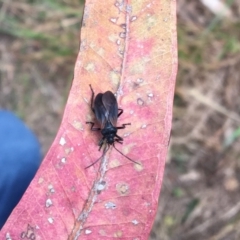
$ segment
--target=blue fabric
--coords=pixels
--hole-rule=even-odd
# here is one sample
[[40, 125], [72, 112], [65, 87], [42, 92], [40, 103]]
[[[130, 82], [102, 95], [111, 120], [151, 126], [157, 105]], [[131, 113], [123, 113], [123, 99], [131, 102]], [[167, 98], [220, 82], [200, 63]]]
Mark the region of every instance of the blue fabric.
[[9, 111], [0, 110], [0, 230], [7, 219], [15, 206], [16, 206], [35, 174], [40, 165], [42, 156], [39, 143], [34, 134], [26, 127], [22, 121]]

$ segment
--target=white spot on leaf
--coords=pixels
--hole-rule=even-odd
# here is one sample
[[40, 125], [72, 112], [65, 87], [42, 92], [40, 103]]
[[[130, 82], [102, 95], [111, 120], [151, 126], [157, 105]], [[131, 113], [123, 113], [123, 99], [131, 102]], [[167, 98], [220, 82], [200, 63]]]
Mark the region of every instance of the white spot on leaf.
[[105, 204], [105, 208], [108, 209], [115, 209], [116, 208], [116, 204], [112, 202], [109, 202]]
[[119, 37], [122, 38], [126, 38], [126, 32], [120, 32]]
[[132, 22], [136, 20], [138, 18], [136, 16], [132, 16], [130, 21]]
[[53, 224], [54, 220], [53, 218], [49, 217], [48, 220], [49, 223], [52, 224]]
[[85, 232], [86, 235], [90, 234], [91, 232], [92, 234], [92, 231], [88, 229], [86, 229]]
[[12, 240], [11, 235], [10, 237], [10, 233], [6, 233], [6, 240]]
[[138, 98], [137, 101], [138, 105], [142, 106], [143, 104], [144, 106], [144, 101], [140, 98]]
[[67, 143], [66, 142], [65, 138], [61, 137], [59, 143], [62, 147], [63, 146]]
[[51, 206], [52, 204], [53, 206], [52, 200], [51, 199], [47, 199], [46, 202], [46, 206], [47, 208]]
[[137, 220], [133, 220], [132, 222], [135, 226], [136, 225], [139, 223]]
[[52, 193], [56, 192], [55, 191], [53, 185], [50, 184], [48, 187], [49, 191]]
[[110, 18], [110, 20], [112, 23], [116, 23], [118, 18]]
[[141, 78], [138, 78], [137, 81], [139, 83], [141, 83], [145, 81]]
[[102, 181], [96, 184], [96, 189], [97, 191], [101, 191], [105, 189], [106, 185], [106, 182], [104, 181]]
[[95, 71], [95, 64], [93, 63], [88, 63], [85, 68], [87, 71], [91, 71], [91, 72]]

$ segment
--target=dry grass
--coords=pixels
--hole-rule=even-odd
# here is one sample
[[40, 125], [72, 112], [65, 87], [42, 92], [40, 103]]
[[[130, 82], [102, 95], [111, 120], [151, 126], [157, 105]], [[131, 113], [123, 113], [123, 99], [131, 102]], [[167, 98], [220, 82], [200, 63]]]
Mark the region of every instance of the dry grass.
[[[224, 240], [240, 239], [240, 194], [239, 190], [240, 154], [239, 142], [240, 130], [240, 81], [239, 77], [240, 61], [240, 3], [235, 2], [231, 7], [233, 16], [222, 20], [216, 17], [198, 1], [178, 0], [178, 7], [179, 69], [174, 110], [174, 120], [169, 160], [167, 164], [158, 215], [150, 239], [155, 240]], [[57, 132], [64, 106], [72, 80], [73, 68], [79, 46], [79, 31], [81, 15], [79, 11], [79, 0], [67, 0], [53, 1], [49, 0], [39, 1], [22, 0], [16, 1], [0, 0], [0, 106], [12, 110], [25, 120], [39, 137], [45, 154]]]
[[[41, 1], [29, 1], [25, 0], [15, 1], [6, 1], [0, 0], [0, 87], [1, 91], [0, 98], [0, 107], [6, 108], [12, 110], [25, 120], [30, 127], [35, 131], [38, 136], [43, 147], [43, 151], [45, 154], [56, 134], [61, 118], [64, 106], [73, 77], [73, 67], [76, 59], [79, 43], [79, 30], [82, 16], [81, 7], [79, 12], [79, 1], [75, 0], [63, 1], [53, 1], [49, 0]], [[83, 3], [81, 3], [82, 8], [83, 10]]]
[[240, 124], [239, 72], [240, 64], [240, 34], [239, 30], [240, 20], [240, 4], [236, 3], [231, 5], [232, 13], [231, 18], [221, 20], [215, 16], [198, 1], [180, 0], [178, 8], [179, 69], [174, 108], [174, 120], [169, 161], [167, 163], [163, 188], [160, 201], [158, 216], [150, 239], [173, 240], [200, 240], [240, 239], [240, 218], [239, 190], [240, 150], [239, 146]]

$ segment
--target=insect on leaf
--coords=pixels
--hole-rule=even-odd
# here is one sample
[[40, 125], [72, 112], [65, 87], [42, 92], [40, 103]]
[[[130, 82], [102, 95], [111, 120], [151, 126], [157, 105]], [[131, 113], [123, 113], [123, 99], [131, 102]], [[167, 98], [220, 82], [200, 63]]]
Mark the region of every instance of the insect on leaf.
[[[73, 83], [66, 106], [61, 126], [55, 139], [37, 174], [19, 204], [14, 210], [0, 233], [0, 239], [21, 239], [21, 235], [26, 237], [30, 230], [34, 239], [48, 240], [53, 239], [63, 240], [84, 239], [148, 239], [157, 209], [171, 127], [174, 87], [177, 70], [176, 13], [176, 1], [172, 0], [134, 0], [107, 0], [103, 1], [95, 0], [86, 0], [81, 35], [81, 41], [79, 53], [76, 63]], [[130, 161], [110, 146], [109, 150], [99, 162], [88, 168], [84, 169], [101, 156], [102, 152], [98, 151], [98, 144], [102, 137], [100, 131], [92, 132], [85, 121], [91, 121], [97, 124], [95, 116], [91, 110], [91, 91], [88, 84], [91, 84], [96, 94], [108, 91], [115, 93], [119, 108], [124, 110], [123, 114], [117, 119], [116, 127], [126, 123], [132, 123], [124, 129], [118, 129], [118, 135], [124, 139], [122, 144], [116, 143], [115, 146], [126, 156], [140, 163], [140, 166]]]

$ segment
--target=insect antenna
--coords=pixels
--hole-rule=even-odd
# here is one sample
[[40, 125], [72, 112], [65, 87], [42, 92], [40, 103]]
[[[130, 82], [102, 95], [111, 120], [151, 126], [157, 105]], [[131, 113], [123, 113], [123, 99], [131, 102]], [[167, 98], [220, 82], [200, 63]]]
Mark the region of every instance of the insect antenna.
[[128, 159], [129, 160], [139, 165], [141, 165], [141, 164], [131, 159], [125, 155], [115, 147], [114, 143], [113, 146], [115, 149], [116, 150], [122, 155]]
[[92, 166], [96, 163], [103, 157], [104, 157], [104, 156], [109, 149], [107, 145], [104, 150], [102, 155], [95, 161], [93, 163], [86, 167], [84, 168], [86, 169]]

